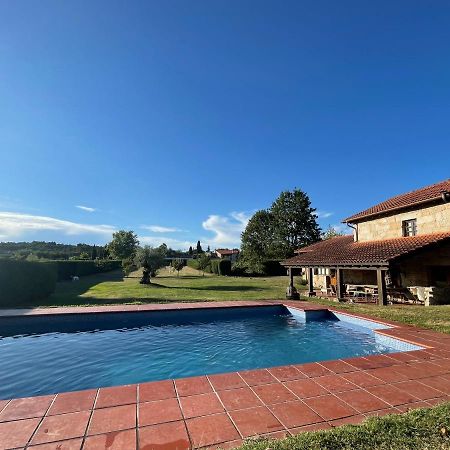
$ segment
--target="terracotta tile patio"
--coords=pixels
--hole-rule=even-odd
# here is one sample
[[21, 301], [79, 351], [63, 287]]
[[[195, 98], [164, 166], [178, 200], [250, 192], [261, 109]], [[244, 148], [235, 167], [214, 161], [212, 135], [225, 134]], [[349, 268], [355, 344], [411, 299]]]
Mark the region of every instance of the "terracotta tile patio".
[[[20, 399], [0, 400], [0, 449], [67, 450], [177, 450], [197, 448], [234, 448], [248, 437], [260, 435], [276, 438], [312, 430], [330, 428], [349, 423], [359, 423], [367, 417], [401, 412], [420, 407], [427, 407], [450, 400], [450, 336], [422, 329], [390, 323], [394, 327], [377, 332], [428, 347], [423, 350], [287, 366], [225, 374], [169, 380]], [[153, 309], [193, 308], [193, 304], [187, 305], [152, 305]], [[214, 306], [258, 305], [262, 302], [223, 302]], [[288, 305], [304, 309], [321, 309], [305, 302], [295, 302]], [[71, 308], [64, 313], [79, 312], [78, 308]], [[132, 307], [128, 306], [122, 310], [132, 311]], [[136, 311], [150, 308], [135, 307]]]

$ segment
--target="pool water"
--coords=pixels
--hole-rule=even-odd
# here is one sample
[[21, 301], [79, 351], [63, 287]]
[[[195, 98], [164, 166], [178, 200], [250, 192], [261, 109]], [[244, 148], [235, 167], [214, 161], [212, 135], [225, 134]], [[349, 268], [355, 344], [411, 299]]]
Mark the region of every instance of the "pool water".
[[203, 310], [78, 315], [53, 317], [26, 317], [0, 321], [0, 398], [21, 397], [157, 380], [258, 368], [392, 352], [399, 350], [379, 342], [372, 330], [339, 320], [331, 314], [318, 316], [315, 320], [304, 320], [301, 316], [293, 315], [283, 305], [246, 308], [218, 308]]

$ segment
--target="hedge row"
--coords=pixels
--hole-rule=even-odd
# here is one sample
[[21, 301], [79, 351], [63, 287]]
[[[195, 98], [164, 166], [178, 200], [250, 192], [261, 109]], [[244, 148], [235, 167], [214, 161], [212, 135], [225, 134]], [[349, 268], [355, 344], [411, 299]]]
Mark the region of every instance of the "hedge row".
[[[224, 259], [212, 259], [208, 267], [203, 270], [207, 273], [211, 273], [217, 275], [228, 276], [232, 274], [231, 265], [231, 261]], [[198, 267], [198, 263], [196, 259], [191, 259], [187, 261], [187, 265], [192, 268], [199, 270]]]
[[52, 262], [33, 262], [5, 259], [0, 261], [0, 307], [5, 306], [23, 306], [46, 298], [54, 292], [57, 279], [57, 265]]
[[120, 269], [123, 263], [119, 260], [62, 260], [54, 262], [57, 264], [57, 277], [58, 281], [69, 280], [73, 276], [78, 276], [78, 277]]

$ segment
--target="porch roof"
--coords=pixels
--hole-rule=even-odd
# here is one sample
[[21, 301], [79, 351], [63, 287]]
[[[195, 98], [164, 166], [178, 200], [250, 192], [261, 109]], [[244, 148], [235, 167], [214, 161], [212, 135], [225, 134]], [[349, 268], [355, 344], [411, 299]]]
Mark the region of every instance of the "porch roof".
[[288, 267], [296, 267], [321, 266], [325, 267], [348, 266], [358, 266], [379, 267], [386, 266], [392, 261], [396, 259], [427, 247], [450, 239], [450, 233], [438, 233], [424, 235], [382, 240], [362, 242], [355, 242], [352, 235], [341, 236], [319, 242], [298, 250], [298, 254], [295, 256], [280, 263]]

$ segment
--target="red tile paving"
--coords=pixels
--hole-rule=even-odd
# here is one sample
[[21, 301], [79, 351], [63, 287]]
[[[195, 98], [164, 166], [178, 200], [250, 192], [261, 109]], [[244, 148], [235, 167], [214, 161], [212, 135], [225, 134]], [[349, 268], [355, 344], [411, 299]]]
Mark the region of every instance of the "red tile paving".
[[169, 398], [171, 399], [159, 400], [154, 402], [140, 403], [138, 407], [139, 426], [145, 426], [180, 420], [183, 418], [178, 399], [174, 398]]
[[0, 448], [3, 449], [15, 448], [25, 446], [28, 442], [39, 423], [40, 419], [25, 419], [27, 420], [22, 420], [0, 423]]
[[287, 428], [293, 428], [312, 424], [323, 421], [323, 419], [301, 401], [295, 401], [274, 405], [269, 407], [272, 412], [283, 425]]
[[256, 395], [249, 387], [248, 387], [218, 392], [218, 395], [223, 404], [225, 408], [229, 411], [248, 408], [258, 406], [262, 406], [263, 404]]
[[123, 405], [135, 403], [137, 402], [137, 385], [129, 385], [127, 386], [121, 386], [104, 388], [100, 388], [98, 393], [98, 397], [94, 408], [100, 408]]
[[339, 394], [339, 398], [343, 400], [352, 407], [361, 413], [364, 413], [384, 409], [389, 407], [390, 405], [368, 392], [363, 390], [359, 390], [355, 391], [351, 391], [345, 392]]
[[400, 381], [404, 381], [409, 380], [407, 376], [403, 375], [396, 370], [395, 371], [395, 367], [391, 367], [387, 368], [378, 368], [372, 369], [367, 371], [367, 374], [371, 375], [385, 382], [392, 383]]
[[93, 436], [88, 436], [85, 441], [83, 448], [83, 450], [136, 450], [136, 431], [134, 428], [133, 430], [119, 431]]
[[27, 447], [28, 449], [39, 450], [80, 450], [82, 446], [83, 439], [80, 438], [76, 439], [72, 439], [68, 440], [49, 443], [43, 444], [34, 445]]
[[338, 374], [347, 372], [351, 372], [355, 370], [354, 366], [351, 365], [341, 360], [335, 360], [331, 361], [327, 361], [321, 362], [321, 365], [333, 372]]
[[81, 411], [83, 412], [78, 412], [45, 417], [31, 441], [32, 444], [38, 444], [51, 442], [70, 439], [85, 436], [87, 425], [91, 414], [90, 411]]
[[357, 386], [349, 381], [345, 378], [336, 374], [332, 375], [328, 375], [321, 377], [316, 378], [315, 381], [323, 387], [329, 391], [335, 393], [347, 391], [357, 389]]
[[217, 393], [209, 393], [205, 394], [194, 395], [187, 397], [182, 397], [180, 400], [183, 414], [186, 419], [196, 417], [209, 415], [224, 412], [224, 409], [216, 394]]
[[206, 376], [198, 376], [200, 377], [195, 377], [179, 379], [175, 380], [175, 383], [178, 394], [180, 397], [206, 393], [212, 392], [212, 388]]
[[113, 407], [94, 410], [94, 412], [89, 426], [88, 433], [90, 435], [105, 433], [133, 428], [136, 426], [136, 405], [124, 405]]
[[306, 375], [293, 366], [283, 366], [281, 367], [276, 367], [268, 369], [270, 373], [280, 381], [297, 380], [306, 378]]
[[55, 396], [51, 396], [33, 397], [14, 399], [10, 401], [0, 414], [0, 422], [7, 421], [37, 417], [41, 417], [44, 415], [51, 404]]
[[82, 411], [89, 411], [92, 409], [97, 392], [96, 390], [87, 390], [85, 391], [64, 393], [58, 394], [55, 400], [49, 410], [48, 415], [55, 415], [75, 412]]
[[238, 439], [240, 438], [240, 436], [227, 414], [217, 414], [215, 415], [205, 416], [186, 420], [186, 425], [194, 447], [201, 447], [208, 446]]
[[227, 374], [208, 375], [209, 380], [216, 391], [226, 390], [238, 388], [247, 386], [244, 380], [236, 373], [225, 373]]
[[325, 420], [329, 421], [358, 414], [357, 411], [338, 398], [332, 395], [325, 395], [327, 396], [316, 397], [304, 400], [305, 403]]
[[308, 364], [297, 365], [296, 368], [297, 368], [308, 377], [316, 377], [331, 374], [332, 372], [319, 363], [306, 363]]
[[274, 384], [264, 385], [253, 387], [253, 390], [260, 399], [267, 405], [272, 404], [280, 403], [293, 400], [297, 400], [296, 399], [295, 395], [291, 392], [286, 387], [279, 383]]
[[[450, 337], [435, 332], [391, 323], [392, 328], [379, 333], [428, 346], [424, 350], [378, 355], [231, 373], [145, 383], [138, 385], [111, 387], [24, 399], [0, 400], [0, 449], [73, 450], [129, 450], [181, 450], [194, 448], [227, 449], [240, 445], [244, 438], [258, 435], [273, 438], [319, 429], [326, 429], [349, 423], [359, 423], [367, 417], [401, 412], [420, 407], [427, 407], [450, 400]], [[237, 302], [222, 302], [212, 305], [196, 304], [150, 305], [107, 307], [108, 311], [154, 310], [226, 306], [238, 306]], [[296, 302], [293, 306], [308, 309], [324, 309], [307, 303]], [[60, 308], [54, 312], [80, 313], [79, 308]], [[238, 302], [242, 306], [268, 304], [264, 302]], [[102, 308], [93, 307], [84, 313], [101, 312]], [[55, 311], [36, 311], [29, 313], [47, 315]]]
[[139, 402], [146, 402], [166, 399], [171, 398], [175, 398], [176, 394], [173, 381], [171, 380], [162, 381], [145, 383], [139, 385]]
[[413, 395], [421, 400], [426, 400], [443, 396], [441, 392], [431, 387], [416, 381], [406, 381], [408, 382], [403, 382], [395, 384], [395, 388], [396, 387], [405, 391], [412, 395]]
[[269, 371], [265, 369], [258, 369], [260, 370], [255, 370], [239, 372], [240, 375], [248, 385], [253, 386], [267, 384], [272, 383], [276, 383], [277, 379], [271, 375]]
[[372, 375], [367, 371], [360, 371], [358, 372], [354, 372], [342, 374], [342, 377], [354, 384], [360, 387], [366, 387], [384, 384], [384, 381]]
[[291, 381], [284, 383], [287, 388], [300, 398], [306, 398], [318, 396], [327, 394], [328, 392], [326, 389], [311, 379], [306, 379], [300, 380]]
[[395, 406], [407, 403], [415, 402], [419, 400], [418, 398], [398, 388], [393, 385], [384, 385], [380, 386], [376, 386], [367, 388], [368, 391], [392, 406]]
[[139, 450], [189, 450], [191, 447], [185, 424], [182, 420], [176, 422], [166, 423], [158, 425], [141, 428], [138, 429], [139, 439]]
[[230, 416], [241, 434], [244, 438], [257, 435], [283, 430], [283, 426], [267, 407], [262, 406], [253, 408], [229, 412]]

